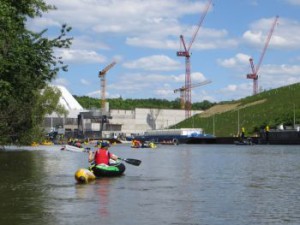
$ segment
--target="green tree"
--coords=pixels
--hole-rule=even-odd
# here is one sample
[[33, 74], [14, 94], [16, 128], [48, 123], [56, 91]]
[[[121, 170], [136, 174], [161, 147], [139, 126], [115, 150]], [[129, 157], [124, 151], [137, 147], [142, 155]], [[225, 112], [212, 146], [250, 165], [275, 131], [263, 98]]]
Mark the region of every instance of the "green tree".
[[70, 48], [72, 38], [68, 38], [67, 33], [72, 29], [66, 25], [63, 25], [57, 38], [51, 39], [44, 37], [47, 30], [44, 30], [38, 33], [31, 31], [26, 28], [26, 23], [27, 19], [42, 16], [42, 13], [56, 8], [47, 4], [42, 0], [0, 0], [0, 86], [1, 90], [0, 95], [0, 144], [4, 144], [11, 141], [17, 141], [21, 144], [27, 144], [41, 135], [41, 124], [46, 113], [50, 113], [54, 111], [62, 112], [61, 108], [58, 104], [57, 96], [61, 94], [57, 91], [48, 87], [49, 82], [54, 79], [59, 70], [67, 70], [67, 68], [61, 60], [61, 58], [55, 56], [54, 51], [57, 48]]

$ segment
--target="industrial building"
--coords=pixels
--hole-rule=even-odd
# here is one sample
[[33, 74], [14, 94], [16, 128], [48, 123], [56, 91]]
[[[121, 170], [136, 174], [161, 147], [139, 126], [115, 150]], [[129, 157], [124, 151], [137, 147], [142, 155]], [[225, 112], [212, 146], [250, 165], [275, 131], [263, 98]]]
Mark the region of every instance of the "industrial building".
[[[106, 101], [106, 113], [102, 113], [101, 109], [96, 109], [88, 110], [83, 108], [66, 88], [62, 86], [57, 86], [62, 94], [59, 102], [66, 108], [69, 113], [66, 117], [61, 117], [54, 113], [46, 116], [44, 124], [45, 129], [47, 132], [56, 131], [69, 137], [99, 138], [101, 137], [106, 138], [127, 137], [132, 135], [141, 134], [148, 130], [164, 129], [176, 124], [185, 119], [185, 110], [162, 109], [144, 108], [137, 108], [133, 110], [109, 110], [109, 103]], [[204, 112], [199, 110], [192, 111], [192, 115]]]

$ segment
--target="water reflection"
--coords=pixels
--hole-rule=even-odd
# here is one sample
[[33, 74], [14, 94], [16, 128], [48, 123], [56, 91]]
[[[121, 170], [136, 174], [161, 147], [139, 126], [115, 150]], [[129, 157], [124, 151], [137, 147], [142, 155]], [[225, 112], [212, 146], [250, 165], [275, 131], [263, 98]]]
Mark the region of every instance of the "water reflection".
[[37, 154], [33, 154], [29, 152], [20, 151], [14, 152], [6, 152], [0, 151], [0, 175], [1, 179], [0, 192], [1, 199], [0, 208], [0, 224], [19, 224], [25, 219], [31, 220], [36, 218], [36, 222], [43, 223], [43, 218], [36, 215], [41, 215], [43, 211], [45, 202], [43, 183], [43, 170], [40, 169], [40, 165], [44, 163], [44, 156]]
[[110, 199], [111, 185], [110, 187], [113, 178], [102, 178], [91, 182], [88, 184], [77, 184], [76, 187], [76, 194], [78, 198], [85, 200], [89, 199], [93, 199], [93, 201], [97, 201], [98, 205], [99, 215], [102, 217], [109, 217], [110, 215]]
[[105, 216], [103, 217], [111, 216], [108, 214], [110, 214], [109, 210], [110, 206], [109, 203], [110, 203], [109, 199], [110, 189], [110, 181], [112, 181], [108, 178], [103, 178], [98, 180], [97, 181], [97, 186], [96, 184], [97, 190], [97, 196], [99, 200], [99, 212], [100, 216]]

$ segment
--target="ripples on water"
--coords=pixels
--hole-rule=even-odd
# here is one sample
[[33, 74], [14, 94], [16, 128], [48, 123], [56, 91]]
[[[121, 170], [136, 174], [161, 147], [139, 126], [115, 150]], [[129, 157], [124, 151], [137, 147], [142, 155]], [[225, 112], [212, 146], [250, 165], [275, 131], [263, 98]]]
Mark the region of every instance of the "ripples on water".
[[86, 224], [126, 224], [130, 225], [141, 224], [199, 225], [208, 224], [232, 225], [251, 224], [300, 224], [300, 181], [300, 146], [246, 146], [224, 145], [194, 145], [160, 146], [156, 149], [132, 149], [127, 145], [117, 145], [112, 147], [111, 151], [124, 158], [137, 158], [143, 161], [139, 167], [126, 164], [125, 176], [114, 178], [103, 178], [86, 185], [75, 184], [74, 173], [78, 168], [87, 167], [87, 153], [62, 152], [57, 148], [51, 147], [41, 150], [15, 150], [0, 151], [0, 175], [1, 179], [0, 190], [0, 224], [16, 225], [23, 224], [42, 224], [46, 225], [63, 224], [81, 225]]

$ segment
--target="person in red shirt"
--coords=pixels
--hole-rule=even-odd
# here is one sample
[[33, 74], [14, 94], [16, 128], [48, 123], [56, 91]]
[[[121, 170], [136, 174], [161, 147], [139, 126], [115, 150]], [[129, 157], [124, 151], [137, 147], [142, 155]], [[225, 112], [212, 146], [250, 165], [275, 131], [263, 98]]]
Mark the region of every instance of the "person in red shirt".
[[94, 154], [91, 150], [89, 153], [89, 155], [88, 159], [90, 163], [94, 161], [95, 165], [103, 164], [108, 165], [110, 165], [110, 159], [115, 160], [115, 161], [118, 160], [118, 156], [109, 152], [108, 149], [110, 145], [110, 144], [106, 142], [102, 142], [101, 145], [101, 147], [95, 151], [95, 153]]

